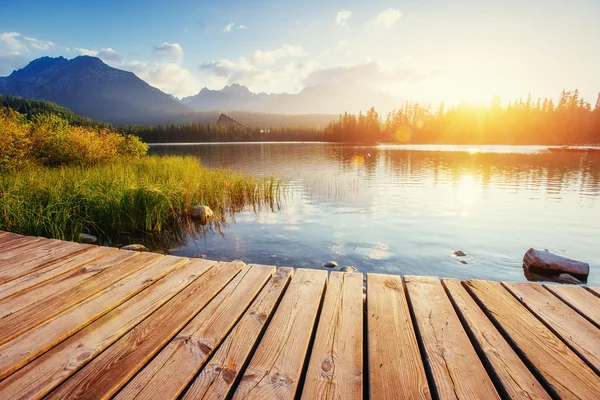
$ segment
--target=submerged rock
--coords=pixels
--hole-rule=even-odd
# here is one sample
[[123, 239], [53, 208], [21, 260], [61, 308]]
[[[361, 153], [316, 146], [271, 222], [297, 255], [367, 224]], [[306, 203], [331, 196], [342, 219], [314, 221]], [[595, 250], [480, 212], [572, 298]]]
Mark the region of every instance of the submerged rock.
[[329, 268], [333, 268], [337, 266], [337, 263], [335, 261], [331, 261], [323, 264], [325, 268], [326, 267]]
[[207, 206], [200, 205], [192, 208], [190, 212], [190, 216], [195, 219], [206, 222], [207, 221], [213, 217], [213, 211]]
[[526, 278], [531, 281], [552, 281], [562, 283], [586, 283], [589, 273], [589, 264], [584, 262], [557, 255], [545, 250], [541, 250], [530, 248], [525, 254], [523, 258], [523, 269]]
[[206, 259], [207, 255], [206, 254], [198, 253], [194, 255], [194, 258]]
[[145, 252], [150, 250], [143, 245], [141, 244], [129, 244], [131, 245], [127, 245], [120, 248], [123, 250], [130, 250], [132, 251]]
[[96, 244], [98, 241], [97, 237], [96, 237], [92, 235], [83, 233], [79, 233], [78, 236], [78, 242], [88, 244]]
[[459, 260], [460, 263], [464, 264], [468, 264], [469, 263], [465, 260], [461, 260], [463, 259]]
[[456, 257], [463, 257], [467, 255], [466, 253], [461, 250], [457, 250], [453, 252], [452, 255]]
[[357, 271], [357, 268], [353, 266], [346, 266], [341, 268], [338, 271], [351, 273]]

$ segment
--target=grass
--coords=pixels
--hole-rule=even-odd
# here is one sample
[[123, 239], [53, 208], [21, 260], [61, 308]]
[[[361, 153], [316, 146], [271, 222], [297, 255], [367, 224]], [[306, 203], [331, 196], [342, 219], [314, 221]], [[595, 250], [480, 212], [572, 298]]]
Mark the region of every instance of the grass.
[[251, 177], [226, 169], [211, 169], [203, 167], [194, 157], [148, 156], [135, 159], [125, 159], [99, 165], [50, 167], [39, 165], [31, 165], [15, 171], [0, 173], [0, 229], [27, 235], [50, 237], [65, 240], [75, 240], [79, 232], [92, 234], [105, 239], [122, 232], [160, 232], [190, 226], [189, 212], [192, 207], [200, 204], [209, 206], [215, 213], [216, 219], [224, 219], [226, 214], [238, 212], [247, 207], [273, 206], [278, 203], [281, 193], [280, 181], [270, 177]]

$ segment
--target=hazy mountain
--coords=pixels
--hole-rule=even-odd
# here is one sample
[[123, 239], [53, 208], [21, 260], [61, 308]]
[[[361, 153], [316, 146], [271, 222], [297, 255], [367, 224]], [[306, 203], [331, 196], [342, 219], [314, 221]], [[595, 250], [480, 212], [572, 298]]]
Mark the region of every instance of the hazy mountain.
[[182, 103], [195, 110], [232, 110], [290, 114], [338, 114], [346, 111], [353, 112], [364, 111], [374, 106], [379, 110], [389, 110], [400, 105], [401, 99], [365, 85], [348, 82], [332, 84], [324, 84], [305, 88], [297, 94], [279, 94], [253, 93], [246, 87], [235, 83], [220, 90], [211, 90], [204, 87], [198, 94], [181, 99]]
[[0, 94], [4, 94], [51, 101], [68, 108], [78, 114], [102, 121], [118, 124], [133, 123], [147, 124], [163, 122], [169, 120], [171, 116], [189, 113], [191, 110], [158, 89], [151, 86], [132, 73], [110, 67], [102, 62], [98, 57], [80, 56], [70, 60], [60, 57], [56, 58], [44, 57], [34, 60], [25, 67], [15, 71], [7, 77], [0, 78]]

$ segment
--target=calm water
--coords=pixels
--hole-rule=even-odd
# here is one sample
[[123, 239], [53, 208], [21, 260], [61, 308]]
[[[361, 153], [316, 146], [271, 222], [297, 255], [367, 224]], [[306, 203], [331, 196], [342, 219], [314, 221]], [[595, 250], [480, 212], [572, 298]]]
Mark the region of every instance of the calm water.
[[[521, 268], [522, 256], [529, 247], [545, 248], [556, 253], [587, 261], [591, 264], [590, 284], [600, 285], [600, 156], [548, 153], [544, 147], [484, 146], [386, 146], [370, 147], [307, 143], [280, 143], [238, 144], [215, 144], [152, 146], [153, 154], [189, 154], [199, 157], [204, 165], [234, 168], [250, 174], [274, 174], [289, 180], [289, 194], [278, 209], [249, 210], [229, 218], [221, 233], [215, 232], [186, 238], [183, 246], [172, 250], [172, 254], [189, 256], [201, 253], [214, 260], [233, 260], [282, 266], [321, 268], [324, 262], [335, 260], [339, 266], [353, 265], [363, 272], [433, 275], [444, 277], [492, 279], [514, 281], [525, 280]], [[459, 249], [467, 253], [465, 265], [450, 254]]]

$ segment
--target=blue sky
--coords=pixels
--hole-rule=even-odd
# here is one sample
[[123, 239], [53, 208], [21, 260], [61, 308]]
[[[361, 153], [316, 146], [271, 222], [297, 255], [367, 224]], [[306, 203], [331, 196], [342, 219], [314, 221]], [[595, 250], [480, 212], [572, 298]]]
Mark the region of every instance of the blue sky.
[[308, 85], [348, 80], [368, 83], [403, 98], [433, 103], [461, 101], [488, 102], [494, 94], [507, 101], [519, 96], [557, 96], [562, 88], [577, 88], [593, 104], [600, 89], [600, 0], [519, 0], [489, 1], [481, 0], [331, 1], [145, 1], [57, 1], [3, 0], [0, 18], [0, 77], [36, 58], [45, 55], [72, 58], [81, 54], [97, 55], [111, 66], [131, 71], [163, 91], [180, 96], [195, 94], [203, 87], [217, 89], [234, 82], [244, 84], [254, 91], [279, 92], [297, 92]]

